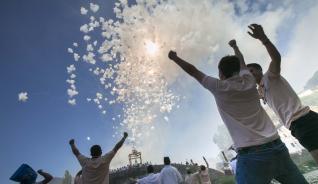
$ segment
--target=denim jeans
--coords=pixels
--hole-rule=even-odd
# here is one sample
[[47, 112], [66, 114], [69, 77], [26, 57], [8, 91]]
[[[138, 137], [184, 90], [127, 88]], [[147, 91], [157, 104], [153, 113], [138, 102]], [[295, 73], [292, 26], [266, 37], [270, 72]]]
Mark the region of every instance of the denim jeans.
[[267, 146], [262, 146], [258, 149], [252, 149], [238, 154], [237, 169], [236, 176], [236, 180], [238, 184], [269, 184], [273, 178], [283, 184], [308, 184], [308, 183], [298, 169], [291, 159], [287, 148], [284, 143], [279, 140], [275, 144]]

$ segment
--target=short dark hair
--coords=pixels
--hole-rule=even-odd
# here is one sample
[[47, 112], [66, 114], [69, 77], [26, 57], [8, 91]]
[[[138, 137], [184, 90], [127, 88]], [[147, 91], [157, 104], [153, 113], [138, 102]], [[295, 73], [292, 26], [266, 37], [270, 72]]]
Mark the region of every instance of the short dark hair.
[[164, 164], [166, 165], [170, 165], [171, 161], [170, 163], [170, 158], [168, 157], [164, 157]]
[[239, 57], [233, 56], [226, 56], [222, 58], [219, 63], [218, 66], [219, 71], [224, 75], [226, 79], [232, 77], [234, 74], [239, 73], [240, 69], [240, 62], [238, 58]]
[[91, 156], [94, 157], [98, 157], [102, 155], [102, 150], [100, 146], [98, 145], [94, 145], [90, 148]]
[[147, 173], [154, 173], [154, 169], [152, 165], [148, 165], [147, 168]]
[[206, 169], [207, 168], [203, 165], [200, 165], [200, 169], [201, 171], [205, 171]]
[[248, 66], [246, 67], [252, 67], [258, 70], [262, 71], [262, 69], [261, 65], [260, 65], [257, 63], [251, 63], [246, 65]]

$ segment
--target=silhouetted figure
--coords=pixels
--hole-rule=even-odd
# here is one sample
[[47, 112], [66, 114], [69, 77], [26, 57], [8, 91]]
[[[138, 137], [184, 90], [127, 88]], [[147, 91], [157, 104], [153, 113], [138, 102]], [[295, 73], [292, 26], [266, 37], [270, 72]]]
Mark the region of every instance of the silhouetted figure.
[[119, 149], [120, 149], [128, 135], [125, 131], [123, 138], [115, 145], [115, 146], [111, 151], [103, 155], [102, 154], [102, 150], [100, 146], [98, 145], [93, 145], [90, 150], [91, 154], [91, 158], [86, 157], [80, 153], [76, 146], [75, 147], [75, 142], [73, 138], [69, 142], [70, 145], [73, 153], [77, 158], [79, 162], [82, 167], [82, 184], [109, 184], [109, 166], [111, 161]]
[[[248, 33], [254, 38], [259, 40], [264, 45], [270, 56], [271, 60], [268, 70], [264, 74], [261, 66], [255, 62], [247, 65], [251, 72], [255, 78], [258, 85], [258, 90], [260, 95], [263, 100], [274, 112], [280, 119], [284, 126], [290, 130], [292, 135], [299, 140], [299, 141], [311, 154], [318, 164], [318, 113], [311, 111], [308, 106], [304, 106], [296, 93], [286, 79], [281, 76], [281, 56], [278, 50], [268, 38], [265, 33], [261, 25], [253, 24], [249, 26], [251, 32]], [[237, 49], [239, 53], [238, 47]]]
[[[236, 179], [238, 184], [242, 184], [251, 183], [255, 184], [260, 183], [268, 183], [275, 178], [283, 178], [285, 183], [293, 184], [306, 183], [306, 181], [290, 158], [289, 153], [284, 143], [281, 142], [277, 131], [273, 123], [262, 107], [259, 100], [255, 79], [246, 66], [243, 57], [230, 56], [226, 56], [221, 59], [218, 65], [219, 73], [219, 79], [206, 75], [191, 64], [178, 57], [176, 52], [170, 51], [168, 57], [178, 65], [186, 72], [197, 80], [200, 84], [211, 92], [214, 96], [220, 114], [229, 131], [235, 146], [238, 150], [238, 159]], [[294, 174], [285, 175], [287, 171]], [[285, 169], [286, 166], [290, 169]]]
[[183, 180], [182, 176], [178, 170], [174, 167], [170, 165], [170, 158], [168, 157], [164, 157], [164, 166], [160, 173], [160, 183], [163, 184], [179, 184], [183, 182]]

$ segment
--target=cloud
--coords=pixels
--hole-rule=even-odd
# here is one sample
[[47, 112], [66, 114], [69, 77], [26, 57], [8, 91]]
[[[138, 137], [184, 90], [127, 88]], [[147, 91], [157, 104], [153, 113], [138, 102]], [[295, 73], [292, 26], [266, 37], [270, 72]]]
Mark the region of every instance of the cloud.
[[85, 7], [82, 7], [81, 6], [80, 11], [82, 15], [86, 15], [88, 11]]
[[316, 36], [318, 31], [318, 20], [317, 22], [318, 14], [318, 2], [317, 2], [305, 11], [305, 15], [298, 19], [292, 32], [287, 53], [282, 59], [282, 73], [287, 79], [294, 86], [297, 91], [303, 90], [305, 84], [316, 71], [318, 71], [318, 66], [316, 53], [318, 49], [317, 42], [318, 44], [318, 37]]
[[76, 69], [74, 65], [69, 65], [67, 68], [67, 72], [70, 73], [74, 72]]
[[75, 104], [76, 106], [76, 99], [69, 99], [68, 102], [69, 104], [74, 106]]
[[79, 54], [75, 53], [73, 55], [75, 61], [79, 61], [80, 57]]
[[80, 27], [80, 31], [84, 33], [88, 33], [89, 31], [89, 26], [86, 24], [85, 24]]
[[69, 48], [67, 49], [69, 53], [73, 53], [73, 49], [71, 48]]
[[28, 93], [26, 92], [22, 92], [18, 94], [18, 100], [24, 102], [26, 102], [28, 99]]
[[88, 41], [92, 38], [90, 36], [86, 35], [84, 35], [83, 39], [84, 41]]
[[80, 93], [77, 92], [79, 91], [77, 91], [74, 89], [68, 89], [67, 92], [70, 98], [72, 98]]
[[99, 9], [99, 5], [97, 4], [90, 3], [90, 7], [91, 11], [93, 11], [95, 14]]

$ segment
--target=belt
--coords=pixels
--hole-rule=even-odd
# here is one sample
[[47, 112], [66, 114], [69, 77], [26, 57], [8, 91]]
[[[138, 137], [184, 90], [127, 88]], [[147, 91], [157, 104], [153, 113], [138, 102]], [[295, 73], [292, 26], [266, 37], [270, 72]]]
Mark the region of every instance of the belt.
[[256, 151], [270, 147], [272, 147], [282, 143], [281, 139], [279, 138], [275, 140], [264, 144], [254, 146], [246, 147], [238, 149], [238, 153], [241, 154], [245, 154], [251, 152]]

